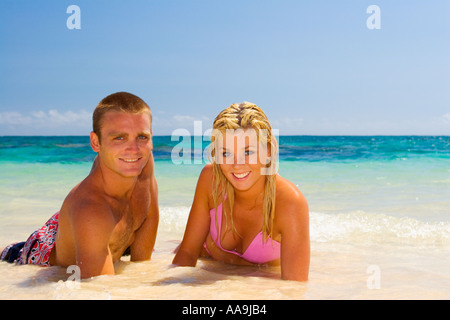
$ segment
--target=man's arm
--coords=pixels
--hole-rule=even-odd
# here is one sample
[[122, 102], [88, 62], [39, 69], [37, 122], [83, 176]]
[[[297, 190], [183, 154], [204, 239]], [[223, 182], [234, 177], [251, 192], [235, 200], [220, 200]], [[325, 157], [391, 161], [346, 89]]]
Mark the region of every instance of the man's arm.
[[76, 257], [76, 263], [81, 272], [81, 278], [87, 278], [100, 275], [114, 275], [114, 270], [113, 259], [109, 247], [109, 243], [112, 232], [115, 226], [115, 222], [109, 209], [87, 204], [84, 204], [73, 213], [72, 218], [72, 226], [74, 234]]
[[130, 248], [131, 254], [130, 260], [135, 261], [150, 260], [156, 239], [157, 231], [159, 220], [158, 192], [157, 182], [155, 177], [153, 175], [150, 182], [150, 194], [151, 200], [149, 211], [145, 220], [141, 227], [136, 231], [135, 239], [133, 243]]

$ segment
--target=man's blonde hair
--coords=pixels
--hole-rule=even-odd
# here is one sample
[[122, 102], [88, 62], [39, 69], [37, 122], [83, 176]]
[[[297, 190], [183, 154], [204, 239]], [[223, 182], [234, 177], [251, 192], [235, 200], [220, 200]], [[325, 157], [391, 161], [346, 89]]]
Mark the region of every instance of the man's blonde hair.
[[127, 92], [118, 92], [107, 96], [98, 104], [94, 111], [93, 116], [93, 132], [95, 132], [101, 141], [101, 133], [102, 121], [105, 114], [112, 111], [136, 114], [143, 113], [148, 113], [150, 118], [150, 124], [152, 119], [151, 111], [149, 107], [142, 99], [137, 96]]

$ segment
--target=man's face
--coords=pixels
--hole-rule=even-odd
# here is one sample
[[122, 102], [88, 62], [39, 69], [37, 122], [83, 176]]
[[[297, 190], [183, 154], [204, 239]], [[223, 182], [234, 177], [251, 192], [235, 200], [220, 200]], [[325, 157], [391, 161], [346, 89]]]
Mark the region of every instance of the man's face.
[[152, 149], [152, 137], [150, 117], [147, 113], [134, 114], [119, 112], [107, 112], [102, 120], [101, 135], [101, 142], [95, 133], [91, 133], [91, 144], [94, 151], [98, 153], [100, 161], [109, 169], [118, 174], [124, 177], [135, 177], [139, 175], [146, 164]]

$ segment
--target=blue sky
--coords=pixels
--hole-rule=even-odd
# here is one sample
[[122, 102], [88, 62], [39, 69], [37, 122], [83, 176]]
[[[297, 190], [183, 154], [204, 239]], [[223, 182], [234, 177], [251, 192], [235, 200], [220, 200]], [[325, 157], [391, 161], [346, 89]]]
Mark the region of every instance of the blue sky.
[[[99, 101], [108, 94], [119, 91], [129, 91], [143, 98], [152, 108], [154, 119], [154, 135], [170, 135], [176, 128], [184, 128], [192, 132], [194, 120], [203, 121], [204, 130], [208, 129], [217, 113], [234, 102], [252, 101], [262, 108], [280, 134], [345, 135], [396, 135], [423, 134], [450, 135], [450, 1], [410, 1], [344, 0], [340, 1], [190, 0], [135, 0], [125, 1], [107, 0], [63, 1], [1, 0], [0, 5], [0, 135], [88, 135], [91, 129], [91, 113]], [[81, 29], [68, 30], [66, 22], [71, 15], [65, 12], [70, 5], [80, 6]], [[370, 30], [365, 23], [371, 15], [365, 11], [371, 4], [380, 7], [381, 28]]]

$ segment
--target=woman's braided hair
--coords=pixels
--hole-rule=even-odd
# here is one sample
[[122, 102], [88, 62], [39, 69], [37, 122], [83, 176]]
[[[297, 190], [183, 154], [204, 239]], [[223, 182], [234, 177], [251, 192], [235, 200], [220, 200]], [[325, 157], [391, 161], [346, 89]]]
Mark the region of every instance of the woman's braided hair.
[[[263, 242], [268, 237], [272, 237], [275, 212], [276, 178], [276, 157], [278, 149], [277, 142], [272, 132], [272, 129], [267, 117], [261, 109], [254, 104], [249, 102], [242, 102], [244, 103], [234, 104], [220, 112], [213, 122], [213, 133], [211, 137], [211, 151], [210, 155], [213, 168], [213, 188], [212, 195], [217, 215], [217, 208], [219, 201], [223, 201], [226, 195], [230, 212], [227, 212], [223, 206], [223, 214], [230, 217], [232, 231], [237, 234], [233, 219], [234, 189], [232, 185], [226, 178], [222, 172], [219, 164], [215, 159], [216, 154], [215, 150], [218, 150], [218, 142], [217, 135], [223, 135], [227, 130], [234, 129], [252, 129], [256, 132], [259, 142], [266, 145], [271, 154], [270, 161], [266, 166], [271, 168], [265, 175], [265, 186], [263, 202], [263, 213], [264, 221], [262, 230], [263, 234]], [[217, 223], [218, 220], [216, 216], [216, 227], [219, 231]]]

